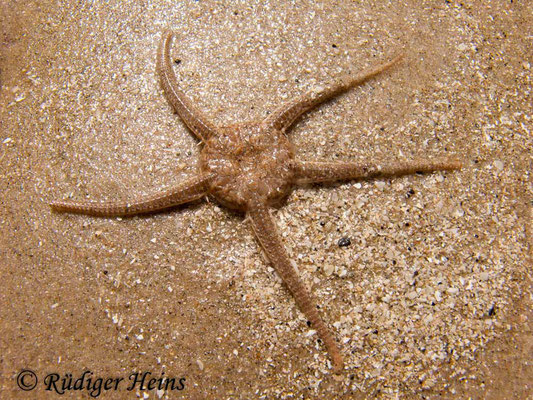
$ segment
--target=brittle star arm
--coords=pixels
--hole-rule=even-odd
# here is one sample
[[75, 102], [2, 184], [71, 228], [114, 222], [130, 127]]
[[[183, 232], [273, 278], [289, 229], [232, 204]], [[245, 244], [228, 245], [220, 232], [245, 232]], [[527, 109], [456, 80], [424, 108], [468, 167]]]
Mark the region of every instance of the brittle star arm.
[[173, 33], [164, 31], [157, 55], [157, 70], [160, 77], [162, 87], [167, 98], [174, 109], [189, 128], [198, 138], [204, 142], [212, 136], [216, 134], [216, 128], [203, 113], [194, 106], [192, 102], [184, 93], [179, 86], [177, 78], [172, 68], [170, 56], [170, 47]]
[[75, 201], [67, 200], [55, 201], [49, 204], [53, 210], [60, 212], [65, 212], [83, 214], [95, 216], [110, 217], [128, 216], [141, 214], [150, 213], [193, 201], [202, 197], [208, 194], [210, 175], [200, 175], [186, 180], [175, 186], [165, 191], [139, 198], [132, 201], [109, 201], [105, 202], [91, 201]]
[[294, 160], [291, 164], [294, 174], [294, 180], [298, 183], [322, 183], [358, 179], [401, 176], [419, 172], [423, 173], [428, 172], [452, 170], [458, 169], [462, 166], [461, 162], [454, 160], [437, 160], [433, 161], [423, 160], [397, 162], [393, 162], [382, 164], [368, 164], [353, 162], [320, 162], [300, 161]]
[[300, 96], [296, 97], [282, 105], [263, 121], [266, 125], [281, 131], [285, 131], [303, 114], [311, 109], [328, 100], [347, 91], [352, 88], [365, 82], [396, 64], [402, 58], [401, 54], [390, 61], [368, 69], [354, 76], [347, 75], [325, 86], [318, 87]]
[[322, 339], [329, 354], [333, 362], [334, 372], [339, 373], [343, 368], [343, 359], [337, 344], [330, 331], [321, 318], [317, 310], [315, 302], [312, 299], [311, 295], [298, 276], [297, 272], [291, 263], [271, 216], [268, 207], [265, 203], [258, 200], [252, 201], [247, 213], [250, 218], [255, 235], [270, 261], [275, 269], [289, 289], [295, 300], [299, 308], [310, 322], [312, 327], [318, 332], [318, 336]]

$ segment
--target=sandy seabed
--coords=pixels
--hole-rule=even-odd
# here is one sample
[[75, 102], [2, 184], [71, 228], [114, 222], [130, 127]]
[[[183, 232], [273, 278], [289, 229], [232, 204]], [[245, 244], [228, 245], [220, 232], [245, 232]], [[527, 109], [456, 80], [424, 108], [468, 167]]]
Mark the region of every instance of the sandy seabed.
[[[446, 2], [297, 2], [149, 1], [127, 2], [0, 1], [0, 364], [0, 398], [57, 398], [63, 389], [69, 398], [232, 399], [525, 399], [532, 396], [531, 250], [532, 168], [531, 104], [532, 4], [526, 1]], [[274, 215], [287, 249], [340, 343], [347, 364], [343, 375], [332, 375], [325, 350], [256, 244], [248, 220], [208, 201], [154, 215], [119, 220], [52, 213], [47, 202], [56, 199], [126, 199], [170, 186], [195, 173], [200, 146], [165, 100], [155, 72], [155, 53], [163, 30], [172, 29], [177, 35], [172, 53], [182, 88], [219, 125], [261, 119], [284, 101], [350, 71], [356, 72], [402, 52], [405, 60], [398, 67], [307, 114], [289, 133], [301, 159], [375, 161], [441, 158], [458, 158], [465, 164], [461, 171], [297, 189]], [[26, 392], [35, 378], [22, 370], [34, 371], [38, 387]]]

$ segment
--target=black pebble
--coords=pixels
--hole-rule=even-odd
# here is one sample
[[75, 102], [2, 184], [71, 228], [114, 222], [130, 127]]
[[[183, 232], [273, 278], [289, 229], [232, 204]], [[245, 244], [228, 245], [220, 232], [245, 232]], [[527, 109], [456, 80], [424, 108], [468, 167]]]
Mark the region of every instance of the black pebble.
[[345, 247], [350, 245], [351, 243], [351, 241], [349, 237], [344, 237], [340, 239], [339, 238], [338, 245], [340, 247]]

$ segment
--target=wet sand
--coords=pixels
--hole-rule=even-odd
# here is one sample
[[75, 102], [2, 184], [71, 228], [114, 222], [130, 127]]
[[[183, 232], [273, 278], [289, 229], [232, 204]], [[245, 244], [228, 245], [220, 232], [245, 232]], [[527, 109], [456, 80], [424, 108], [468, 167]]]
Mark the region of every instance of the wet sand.
[[[103, 391], [100, 398], [274, 399], [454, 398], [523, 399], [532, 395], [531, 277], [531, 6], [523, 2], [460, 3], [451, 1], [366, 5], [346, 1], [300, 6], [285, 2], [247, 3], [190, 1], [171, 6], [167, 2], [109, 3], [105, 6], [44, 1], [0, 3], [0, 271], [3, 283], [0, 293], [1, 398], [59, 398], [43, 388], [47, 374], [80, 376], [87, 370], [95, 378], [123, 378], [117, 389]], [[404, 52], [403, 64], [306, 115], [289, 133], [301, 159], [377, 161], [451, 157], [465, 163], [461, 171], [296, 189], [274, 216], [291, 256], [342, 346], [347, 368], [341, 376], [332, 375], [328, 357], [278, 276], [265, 260], [244, 217], [206, 200], [151, 216], [118, 219], [56, 214], [46, 204], [53, 199], [126, 199], [173, 185], [196, 172], [199, 144], [166, 102], [155, 73], [155, 54], [163, 30], [170, 28], [178, 34], [172, 51], [179, 79], [186, 93], [220, 126], [263, 118], [283, 101], [350, 71], [355, 72]], [[154, 377], [185, 378], [183, 390], [127, 390], [131, 374], [147, 372]], [[36, 390], [25, 392], [17, 387], [17, 375], [25, 368], [35, 372], [39, 380]], [[89, 390], [70, 390], [68, 398], [89, 398]], [[338, 246], [342, 238], [350, 238], [349, 246]]]

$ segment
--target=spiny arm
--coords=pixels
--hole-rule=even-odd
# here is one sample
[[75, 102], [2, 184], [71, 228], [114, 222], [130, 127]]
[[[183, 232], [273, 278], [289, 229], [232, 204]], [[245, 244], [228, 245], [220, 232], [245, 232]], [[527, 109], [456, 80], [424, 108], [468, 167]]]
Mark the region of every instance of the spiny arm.
[[55, 201], [49, 204], [54, 211], [74, 213], [106, 217], [128, 216], [149, 213], [165, 209], [192, 201], [200, 198], [208, 193], [210, 176], [202, 175], [186, 180], [168, 190], [129, 201], [109, 201], [105, 202], [89, 201], [75, 201], [67, 200]]
[[184, 94], [179, 85], [170, 60], [170, 47], [173, 34], [170, 32], [163, 32], [162, 39], [157, 55], [157, 70], [160, 76], [161, 84], [167, 98], [174, 109], [189, 128], [198, 138], [204, 142], [212, 136], [216, 134], [216, 128], [202, 112], [195, 107], [190, 99]]
[[401, 54], [390, 61], [368, 69], [354, 76], [348, 75], [333, 82], [323, 87], [319, 87], [293, 99], [282, 105], [264, 120], [265, 124], [281, 131], [285, 131], [304, 113], [324, 102], [356, 86], [361, 84], [393, 66], [402, 58]]
[[321, 318], [317, 310], [315, 302], [312, 299], [310, 294], [298, 276], [286, 252], [266, 204], [255, 198], [249, 206], [248, 212], [256, 237], [271, 263], [291, 292], [299, 308], [310, 322], [312, 327], [318, 332], [318, 336], [322, 339], [329, 354], [333, 362], [334, 372], [339, 373], [343, 368], [343, 359], [336, 342], [330, 331]]
[[312, 183], [331, 182], [358, 179], [401, 176], [421, 172], [431, 172], [445, 170], [453, 170], [461, 168], [462, 164], [458, 161], [454, 160], [437, 160], [433, 161], [423, 160], [396, 162], [381, 164], [366, 164], [354, 162], [320, 162], [300, 161], [294, 160], [291, 165], [296, 183]]

